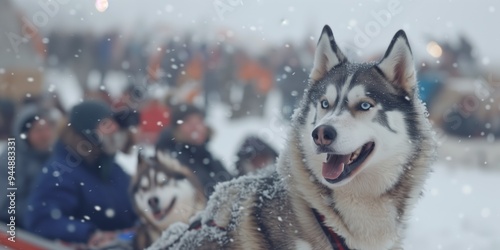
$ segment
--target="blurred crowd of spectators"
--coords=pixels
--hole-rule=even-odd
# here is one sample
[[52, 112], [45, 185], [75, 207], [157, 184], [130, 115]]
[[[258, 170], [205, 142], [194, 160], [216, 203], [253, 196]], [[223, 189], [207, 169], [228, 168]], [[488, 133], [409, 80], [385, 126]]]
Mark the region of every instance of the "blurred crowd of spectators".
[[[205, 189], [204, 194], [208, 197], [217, 183], [248, 173], [272, 164], [278, 156], [274, 149], [258, 138], [251, 136], [243, 142], [237, 155], [236, 170], [231, 172], [207, 148], [213, 129], [205, 123], [206, 108], [215, 102], [229, 105], [233, 119], [249, 116], [263, 116], [267, 95], [274, 89], [279, 89], [288, 108], [283, 110], [284, 117], [288, 117], [307, 83], [306, 62], [310, 62], [311, 48], [307, 47], [301, 55], [293, 48], [273, 48], [261, 55], [250, 54], [242, 45], [199, 42], [193, 42], [189, 34], [183, 34], [182, 39], [173, 35], [151, 50], [146, 37], [125, 37], [116, 32], [98, 35], [90, 33], [69, 33], [54, 31], [44, 35], [38, 34], [22, 46], [23, 59], [33, 63], [14, 65], [7, 60], [0, 65], [2, 77], [19, 72], [27, 76], [20, 85], [19, 79], [1, 78], [0, 113], [0, 169], [7, 169], [7, 150], [3, 147], [7, 138], [16, 138], [16, 184], [19, 188], [16, 194], [16, 226], [47, 239], [69, 242], [82, 248], [103, 246], [114, 241], [124, 232], [132, 232], [139, 221], [132, 207], [128, 191], [130, 177], [116, 159], [116, 153], [133, 154], [141, 147], [151, 147], [176, 153], [178, 160], [192, 171]], [[72, 76], [83, 94], [82, 99], [71, 107], [66, 107], [60, 102], [61, 95], [70, 94], [50, 90], [51, 82], [44, 82], [45, 74], [56, 71]], [[110, 72], [126, 75], [127, 82], [115, 83], [127, 86], [120, 96], [114, 97], [107, 92], [110, 82], [107, 78]], [[0, 221], [7, 223], [10, 219], [6, 181], [0, 190]], [[8, 49], [11, 45], [9, 41], [0, 41], [1, 55], [12, 56], [12, 61], [16, 62], [16, 53]], [[166, 92], [151, 94], [151, 86], [166, 87]], [[98, 74], [99, 78], [97, 88], [90, 83], [90, 74]], [[0, 171], [0, 178], [7, 181], [7, 171]], [[39, 79], [30, 77], [34, 72], [41, 75]], [[11, 25], [8, 29], [15, 31], [18, 27]], [[42, 85], [35, 90], [30, 85]], [[20, 89], [25, 92], [20, 93], [12, 91]], [[34, 58], [41, 58], [39, 64]]]
[[132, 84], [136, 81], [161, 84], [170, 87], [170, 102], [182, 102], [206, 105], [213, 100], [218, 100], [233, 107], [233, 117], [263, 114], [263, 106], [270, 91], [276, 89], [280, 91], [285, 107], [283, 111], [285, 118], [289, 116], [294, 105], [303, 92], [313, 55], [314, 43], [309, 39], [305, 39], [303, 44], [271, 47], [257, 54], [249, 52], [243, 45], [235, 42], [222, 43], [215, 41], [194, 41], [192, 33], [173, 35], [159, 42], [150, 42], [147, 38], [128, 35], [121, 35], [117, 32], [111, 32], [99, 35], [88, 33], [68, 33], [54, 31], [47, 35], [46, 54], [48, 67], [70, 71], [87, 95], [95, 95], [89, 85], [89, 77], [93, 71], [99, 74], [99, 86], [105, 85], [106, 76], [112, 71], [121, 72], [127, 76]]
[[[173, 35], [149, 54], [145, 39], [125, 38], [114, 32], [99, 35], [55, 32], [48, 33], [43, 42], [41, 72], [58, 71], [72, 75], [83, 94], [82, 100], [72, 107], [65, 107], [56, 93], [42, 87], [40, 92], [29, 92], [20, 96], [1, 96], [0, 101], [0, 141], [16, 137], [16, 185], [20, 187], [16, 197], [16, 226], [50, 240], [61, 240], [83, 247], [99, 247], [116, 240], [119, 234], [133, 231], [138, 221], [131, 204], [128, 189], [130, 177], [116, 159], [116, 153], [132, 154], [140, 147], [153, 147], [158, 150], [176, 152], [177, 159], [191, 170], [205, 189], [204, 194], [209, 196], [218, 182], [232, 179], [237, 175], [243, 175], [272, 164], [277, 156], [276, 150], [257, 137], [251, 135], [242, 143], [232, 173], [207, 148], [213, 129], [205, 123], [206, 108], [216, 102], [229, 106], [232, 112], [231, 118], [236, 119], [248, 116], [263, 116], [267, 95], [274, 89], [280, 90], [285, 107], [282, 117], [288, 117], [307, 83], [306, 63], [313, 54], [310, 46], [299, 50], [288, 47], [272, 48], [260, 55], [249, 53], [240, 45], [194, 43], [187, 33], [182, 40]], [[127, 86], [120, 96], [114, 97], [107, 92], [106, 85], [113, 84], [105, 79], [110, 71], [126, 75], [128, 82], [119, 84]], [[9, 222], [6, 182], [0, 192], [0, 221]], [[94, 71], [100, 75], [98, 87], [93, 89], [88, 78]], [[0, 166], [7, 170], [7, 151], [0, 147]], [[151, 94], [151, 86], [166, 86], [167, 92]], [[7, 171], [0, 171], [0, 178], [7, 180]], [[7, 64], [3, 71], [10, 71]], [[40, 82], [45, 86], [51, 84]]]

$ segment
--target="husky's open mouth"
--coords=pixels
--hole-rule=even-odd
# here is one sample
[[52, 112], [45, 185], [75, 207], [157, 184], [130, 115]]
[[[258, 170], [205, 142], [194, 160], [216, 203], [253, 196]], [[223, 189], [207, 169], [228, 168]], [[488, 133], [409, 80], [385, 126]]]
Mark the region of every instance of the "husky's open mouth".
[[326, 162], [323, 162], [322, 169], [322, 174], [325, 179], [330, 183], [337, 183], [351, 175], [352, 172], [362, 165], [374, 149], [374, 142], [368, 142], [353, 152], [349, 154], [345, 155], [327, 154]]
[[170, 213], [174, 206], [176, 202], [176, 197], [174, 197], [169, 205], [166, 209], [162, 210], [161, 209], [157, 211], [153, 211], [153, 217], [158, 221], [163, 219], [164, 218]]

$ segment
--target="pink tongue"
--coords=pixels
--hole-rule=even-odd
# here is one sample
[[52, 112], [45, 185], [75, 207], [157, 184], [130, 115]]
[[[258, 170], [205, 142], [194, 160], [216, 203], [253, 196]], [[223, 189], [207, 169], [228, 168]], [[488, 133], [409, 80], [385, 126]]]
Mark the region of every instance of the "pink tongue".
[[324, 178], [333, 180], [334, 179], [338, 178], [342, 173], [344, 169], [344, 166], [348, 163], [350, 156], [351, 155], [332, 155], [328, 157], [326, 162], [323, 162], [322, 169], [322, 174]]

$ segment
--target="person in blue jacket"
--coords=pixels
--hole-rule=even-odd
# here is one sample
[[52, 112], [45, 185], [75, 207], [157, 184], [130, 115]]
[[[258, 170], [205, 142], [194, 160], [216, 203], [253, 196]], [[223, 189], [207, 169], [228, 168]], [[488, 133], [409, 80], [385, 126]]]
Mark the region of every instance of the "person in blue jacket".
[[24, 219], [23, 215], [26, 208], [28, 198], [43, 165], [51, 155], [51, 149], [56, 138], [56, 119], [54, 110], [44, 108], [33, 104], [30, 104], [23, 107], [16, 115], [12, 129], [14, 133], [15, 143], [15, 174], [14, 184], [19, 188], [15, 192], [15, 210], [9, 208], [11, 205], [10, 190], [8, 190], [11, 184], [8, 180], [8, 165], [9, 151], [6, 150], [0, 154], [0, 181], [0, 221], [3, 223], [10, 223], [10, 217], [14, 215], [16, 227], [22, 228]]
[[66, 242], [83, 243], [93, 247], [100, 247], [115, 240], [120, 231], [130, 229], [135, 225], [137, 218], [133, 211], [128, 192], [130, 178], [114, 160], [114, 154], [126, 143], [126, 135], [120, 130], [117, 121], [113, 118], [111, 108], [103, 103], [96, 101], [84, 101], [73, 108], [70, 113], [68, 126], [63, 129], [59, 139], [54, 147], [52, 156], [44, 165], [34, 190], [29, 199], [27, 211], [25, 217], [25, 226], [28, 230], [45, 238], [62, 240]]

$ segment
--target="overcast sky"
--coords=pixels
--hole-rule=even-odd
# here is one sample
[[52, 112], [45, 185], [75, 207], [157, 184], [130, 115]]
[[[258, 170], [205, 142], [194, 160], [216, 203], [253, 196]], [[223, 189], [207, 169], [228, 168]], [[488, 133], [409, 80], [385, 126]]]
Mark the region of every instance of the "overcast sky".
[[[491, 0], [465, 1], [453, 0], [435, 1], [431, 0], [345, 1], [261, 0], [109, 0], [109, 8], [104, 12], [97, 12], [95, 5], [96, 0], [51, 0], [59, 3], [59, 9], [50, 18], [44, 29], [51, 28], [70, 30], [93, 30], [101, 32], [114, 27], [119, 27], [140, 32], [145, 28], [164, 26], [170, 30], [194, 29], [201, 35], [210, 35], [221, 31], [222, 27], [231, 31], [234, 37], [259, 42], [285, 43], [288, 39], [298, 39], [307, 36], [316, 41], [323, 25], [328, 24], [332, 27], [335, 37], [341, 47], [354, 49], [363, 55], [369, 55], [375, 52], [385, 50], [390, 40], [396, 31], [402, 28], [406, 31], [417, 56], [426, 55], [425, 48], [428, 38], [447, 39], [454, 41], [459, 33], [466, 34], [476, 47], [478, 57], [486, 63], [500, 64], [500, 36], [499, 32], [500, 18], [500, 7], [497, 1]], [[15, 0], [16, 4], [23, 10], [29, 19], [46, 12], [40, 3], [49, 0]], [[392, 13], [390, 20], [384, 13]]]

